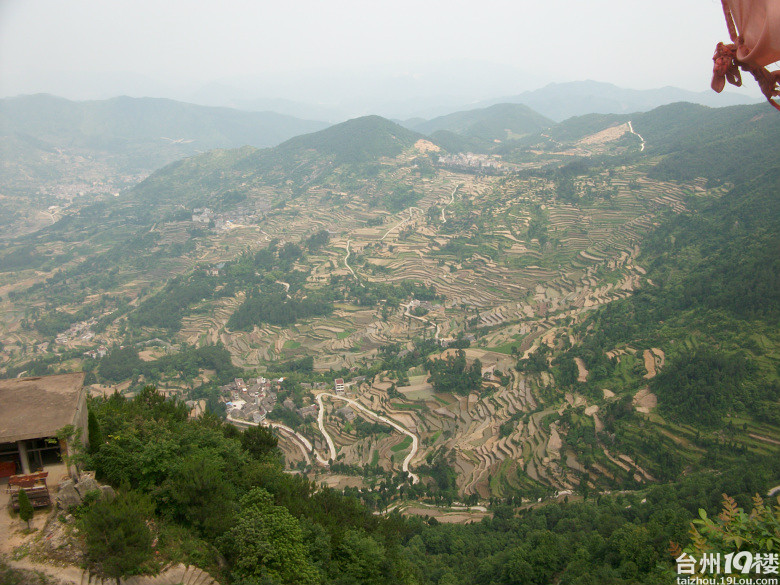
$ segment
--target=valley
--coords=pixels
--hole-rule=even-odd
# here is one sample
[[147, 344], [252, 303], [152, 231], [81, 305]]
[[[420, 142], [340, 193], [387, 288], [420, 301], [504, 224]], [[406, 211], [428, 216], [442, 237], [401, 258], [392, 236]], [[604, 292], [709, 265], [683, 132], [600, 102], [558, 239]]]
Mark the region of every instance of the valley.
[[0, 9], [0, 585], [780, 585], [780, 60], [780, 0], [701, 3], [271, 3], [5, 2]]
[[[644, 487], [705, 460], [709, 444], [723, 439], [719, 429], [702, 429], [673, 419], [655, 390], [656, 379], [679, 350], [670, 336], [621, 339], [585, 354], [598, 310], [655, 288], [644, 242], [663, 224], [726, 196], [732, 185], [699, 177], [673, 180], [657, 176], [661, 145], [655, 122], [645, 114], [633, 119], [605, 119], [519, 134], [491, 155], [470, 155], [455, 165], [434, 141], [375, 116], [358, 119], [263, 150], [251, 148], [202, 154], [164, 168], [111, 202], [90, 205], [6, 246], [1, 260], [16, 269], [0, 273], [0, 345], [7, 376], [86, 368], [93, 393], [135, 392], [147, 382], [182, 400], [208, 399], [209, 408], [242, 426], [256, 414], [276, 429], [288, 469], [335, 487], [380, 492], [386, 504], [397, 496], [433, 503], [519, 501]], [[255, 393], [244, 410], [231, 411], [230, 394], [218, 388], [237, 376], [280, 378], [273, 409], [260, 408], [265, 391]], [[778, 423], [739, 414], [744, 426], [729, 436], [749, 453], [772, 453]], [[445, 375], [465, 379], [468, 368], [479, 368], [477, 384], [457, 389], [436, 382], [432, 369], [439, 362]], [[777, 361], [777, 332], [764, 331], [766, 368]], [[695, 333], [684, 347], [707, 346], [712, 340]], [[332, 394], [335, 378], [346, 379], [346, 394]], [[317, 415], [297, 414], [311, 406]]]

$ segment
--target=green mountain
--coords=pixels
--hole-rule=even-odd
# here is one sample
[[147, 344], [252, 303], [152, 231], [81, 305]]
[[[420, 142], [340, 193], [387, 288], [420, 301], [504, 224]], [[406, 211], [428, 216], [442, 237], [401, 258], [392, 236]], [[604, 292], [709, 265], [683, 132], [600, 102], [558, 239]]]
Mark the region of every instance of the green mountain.
[[[525, 153], [530, 146], [544, 150], [557, 151], [608, 129], [630, 123], [632, 128], [644, 141], [644, 149], [627, 156], [633, 160], [651, 159], [653, 167], [649, 174], [657, 179], [691, 180], [699, 176], [717, 182], [749, 179], [777, 161], [776, 153], [768, 145], [780, 131], [780, 119], [763, 103], [753, 105], [716, 108], [682, 102], [666, 105], [649, 111], [630, 114], [591, 114], [573, 117], [553, 126], [542, 133], [526, 137], [517, 144], [504, 146], [496, 151], [504, 153]], [[639, 142], [638, 136], [632, 139]]]
[[297, 136], [273, 148], [259, 150], [247, 147], [239, 150], [215, 151], [174, 163], [156, 172], [134, 190], [133, 195], [145, 199], [161, 196], [180, 202], [189, 201], [198, 194], [211, 191], [223, 192], [239, 185], [271, 185], [291, 181], [296, 184], [310, 184], [322, 178], [333, 169], [345, 165], [356, 168], [373, 163], [383, 157], [395, 157], [424, 137], [384, 118], [377, 116], [367, 116], [344, 122], [314, 133]]
[[8, 227], [0, 232], [0, 241], [21, 233], [29, 233], [49, 224], [61, 213], [72, 213], [96, 200], [104, 200], [134, 185], [151, 172], [171, 162], [217, 148], [233, 148], [249, 145], [260, 147], [272, 146], [298, 134], [325, 128], [327, 123], [303, 120], [270, 112], [243, 112], [226, 108], [211, 108], [162, 99], [120, 97], [103, 101], [75, 102], [48, 95], [33, 95], [0, 100], [0, 188], [5, 196], [0, 203], [0, 226]]
[[336, 164], [359, 163], [374, 161], [382, 157], [394, 157], [423, 137], [418, 133], [407, 129], [391, 121], [375, 115], [349, 120], [314, 133], [295, 137], [278, 146], [277, 152], [282, 155], [297, 155], [302, 152], [313, 151], [321, 156], [329, 158]]
[[630, 119], [630, 116], [625, 115], [605, 114], [587, 114], [585, 115], [572, 117], [551, 127], [545, 134], [554, 140], [562, 142], [574, 142], [583, 138], [601, 131], [612, 126], [624, 123]]
[[666, 156], [653, 171], [655, 177], [680, 180], [702, 177], [718, 182], [728, 181], [734, 183], [749, 180], [761, 174], [769, 167], [776, 165], [778, 160], [777, 150], [770, 145], [780, 133], [780, 116], [772, 116], [773, 110], [764, 103], [748, 106], [737, 106], [714, 109], [696, 105], [681, 103], [667, 106], [633, 117], [635, 130], [646, 140], [648, 153]]
[[431, 135], [440, 131], [447, 131], [467, 137], [490, 142], [516, 139], [529, 134], [534, 134], [555, 124], [552, 120], [521, 104], [510, 104], [506, 103], [491, 106], [486, 108], [457, 112], [420, 123], [416, 123], [411, 127], [416, 131]]

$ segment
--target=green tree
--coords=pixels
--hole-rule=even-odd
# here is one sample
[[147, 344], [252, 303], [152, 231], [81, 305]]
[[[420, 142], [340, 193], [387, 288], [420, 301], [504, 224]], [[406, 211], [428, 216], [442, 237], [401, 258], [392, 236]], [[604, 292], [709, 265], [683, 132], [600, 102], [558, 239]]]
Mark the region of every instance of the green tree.
[[241, 435], [241, 445], [254, 459], [263, 460], [274, 454], [278, 441], [272, 430], [257, 426], [258, 427], [248, 427]]
[[293, 585], [310, 585], [318, 582], [318, 572], [307, 556], [300, 525], [297, 519], [291, 515], [287, 509], [281, 506], [274, 505], [272, 495], [262, 488], [254, 488], [240, 500], [242, 512], [238, 516], [233, 527], [223, 538], [223, 548], [228, 558], [232, 561], [234, 578], [238, 580], [266, 582], [276, 582]]
[[213, 537], [220, 535], [227, 529], [232, 517], [235, 498], [232, 487], [224, 478], [224, 462], [211, 454], [200, 453], [187, 458], [180, 469], [164, 483], [163, 497], [170, 503], [170, 507], [176, 518], [199, 530], [202, 534]]
[[20, 489], [18, 496], [19, 514], [20, 518], [27, 523], [28, 530], [30, 527], [30, 521], [33, 517], [34, 511], [25, 489]]
[[118, 585], [121, 576], [141, 573], [143, 566], [152, 556], [152, 536], [147, 520], [153, 515], [153, 506], [147, 498], [136, 492], [119, 493], [113, 501], [100, 500], [93, 504], [81, 521], [81, 526], [86, 536], [86, 559], [90, 568], [111, 578], [116, 579]]
[[425, 365], [430, 373], [429, 381], [437, 392], [451, 392], [464, 396], [472, 392], [478, 392], [482, 386], [482, 366], [480, 360], [475, 359], [469, 367], [464, 350], [457, 349], [454, 356], [450, 355], [444, 359], [438, 359], [428, 360]]
[[88, 432], [89, 452], [93, 453], [98, 450], [103, 443], [103, 439], [101, 429], [95, 414], [92, 410], [88, 410]]
[[[699, 519], [693, 521], [691, 527], [692, 544], [684, 550], [697, 556], [708, 552], [731, 553], [742, 551], [776, 553], [780, 551], [780, 495], [774, 508], [765, 504], [761, 497], [756, 495], [753, 500], [753, 511], [749, 514], [739, 507], [734, 499], [723, 493], [723, 505], [721, 513], [715, 518], [710, 518], [704, 509], [699, 510]], [[673, 542], [670, 549], [677, 557], [683, 550]]]
[[361, 531], [350, 530], [345, 533], [342, 543], [338, 549], [339, 565], [339, 575], [338, 584], [343, 585], [378, 585], [385, 582], [384, 577], [388, 572], [385, 548], [370, 536]]

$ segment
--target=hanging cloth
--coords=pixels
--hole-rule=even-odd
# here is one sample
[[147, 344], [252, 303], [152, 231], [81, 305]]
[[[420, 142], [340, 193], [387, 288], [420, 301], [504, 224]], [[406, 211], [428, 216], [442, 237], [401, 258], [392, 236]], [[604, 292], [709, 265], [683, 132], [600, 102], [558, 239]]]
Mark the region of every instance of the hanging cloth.
[[780, 97], [780, 71], [769, 71], [765, 67], [780, 60], [780, 0], [721, 0], [732, 44], [718, 43], [714, 57], [713, 77], [711, 87], [717, 92], [722, 92], [726, 81], [736, 86], [741, 86], [741, 78], [740, 69], [750, 72], [757, 81], [762, 92], [770, 103], [780, 111], [780, 105], [773, 98]]

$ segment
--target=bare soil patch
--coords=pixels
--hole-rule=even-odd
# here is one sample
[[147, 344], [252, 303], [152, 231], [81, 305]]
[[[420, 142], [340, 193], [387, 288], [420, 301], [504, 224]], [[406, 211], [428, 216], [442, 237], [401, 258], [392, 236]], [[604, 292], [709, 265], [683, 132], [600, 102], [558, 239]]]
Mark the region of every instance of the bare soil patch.
[[470, 522], [478, 522], [483, 518], [493, 516], [488, 512], [470, 511], [447, 512], [430, 508], [410, 506], [402, 511], [401, 514], [405, 515], [428, 516], [436, 518], [439, 522], [446, 523], [464, 524]]
[[415, 143], [414, 148], [419, 151], [423, 153], [428, 152], [438, 152], [441, 150], [440, 147], [431, 142], [424, 139], [420, 139]]
[[657, 397], [650, 391], [648, 387], [646, 387], [639, 390], [635, 396], [632, 402], [637, 412], [648, 413], [657, 406]]
[[647, 372], [644, 376], [645, 379], [653, 379], [656, 375], [656, 371], [655, 356], [650, 350], [646, 349], [643, 353], [644, 365]]
[[629, 127], [627, 123], [611, 127], [594, 134], [588, 136], [580, 140], [577, 144], [602, 144], [616, 140], [629, 131]]
[[780, 445], [780, 441], [771, 438], [756, 434], [752, 433], [749, 433], [749, 436], [753, 438], [761, 441], [770, 443], [776, 445]]
[[587, 382], [587, 378], [589, 373], [585, 366], [584, 361], [580, 358], [574, 358], [576, 364], [578, 369], [578, 382]]

